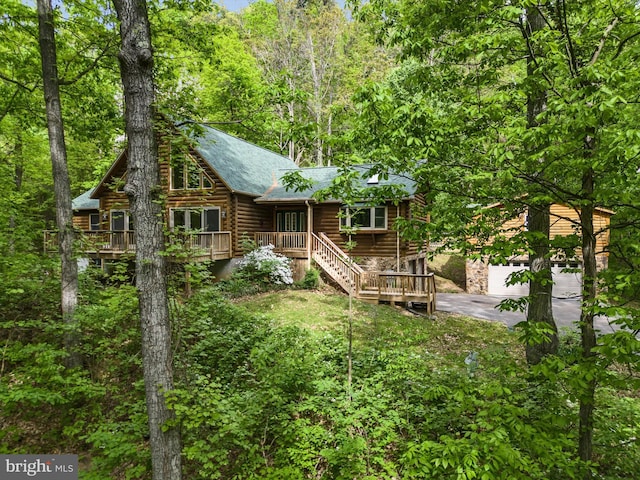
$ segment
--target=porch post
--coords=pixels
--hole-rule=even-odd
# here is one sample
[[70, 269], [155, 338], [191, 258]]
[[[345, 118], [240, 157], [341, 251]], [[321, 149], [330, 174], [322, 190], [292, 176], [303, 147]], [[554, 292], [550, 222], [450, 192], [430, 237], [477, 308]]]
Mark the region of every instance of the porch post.
[[[396, 229], [396, 256], [397, 254], [396, 263], [397, 263], [396, 270], [398, 273], [401, 271], [400, 262], [400, 240], [399, 231], [400, 230]], [[396, 204], [396, 221], [400, 216], [400, 206]]]
[[313, 219], [312, 217], [313, 213], [313, 209], [309, 201], [305, 201], [307, 208], [307, 246], [306, 244], [307, 250], [307, 270], [311, 269], [311, 252], [312, 248], [311, 247], [312, 239], [311, 235], [313, 226]]

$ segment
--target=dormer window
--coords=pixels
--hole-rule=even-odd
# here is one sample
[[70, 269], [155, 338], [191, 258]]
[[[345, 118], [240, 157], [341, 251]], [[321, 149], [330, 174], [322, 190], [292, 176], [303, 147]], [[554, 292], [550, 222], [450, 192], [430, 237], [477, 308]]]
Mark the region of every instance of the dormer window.
[[197, 163], [189, 155], [181, 162], [177, 162], [171, 165], [171, 190], [188, 190], [209, 189], [213, 188], [213, 182]]

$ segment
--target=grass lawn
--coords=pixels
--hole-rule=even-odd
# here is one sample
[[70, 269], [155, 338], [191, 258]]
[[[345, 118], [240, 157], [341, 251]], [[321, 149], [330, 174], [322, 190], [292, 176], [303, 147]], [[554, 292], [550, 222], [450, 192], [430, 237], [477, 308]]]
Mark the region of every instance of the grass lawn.
[[[481, 359], [495, 353], [507, 354], [515, 360], [524, 362], [524, 350], [516, 335], [509, 331], [502, 323], [470, 318], [461, 315], [438, 312], [432, 317], [416, 316], [402, 308], [388, 305], [375, 305], [353, 300], [353, 320], [354, 346], [373, 347], [379, 349], [411, 349], [413, 353], [420, 354], [428, 353], [438, 357], [446, 357], [456, 362], [472, 351], [479, 351]], [[348, 332], [349, 300], [347, 296], [329, 289], [315, 291], [303, 290], [285, 290], [242, 299], [239, 303], [244, 308], [253, 312], [261, 312], [280, 325], [294, 325], [321, 334], [325, 332]]]

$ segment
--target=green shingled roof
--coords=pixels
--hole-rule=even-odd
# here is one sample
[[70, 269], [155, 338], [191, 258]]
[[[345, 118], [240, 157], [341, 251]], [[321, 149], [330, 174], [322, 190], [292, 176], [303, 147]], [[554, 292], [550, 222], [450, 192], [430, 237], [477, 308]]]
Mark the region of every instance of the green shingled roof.
[[[334, 178], [338, 176], [340, 172], [338, 167], [313, 167], [307, 168], [297, 169], [304, 178], [311, 180], [314, 183], [312, 188], [304, 191], [298, 192], [292, 190], [287, 191], [282, 183], [282, 177], [293, 170], [281, 170], [279, 173], [277, 186], [269, 191], [258, 199], [259, 202], [289, 202], [298, 200], [302, 201], [311, 199], [313, 194], [330, 186]], [[415, 194], [416, 185], [414, 181], [406, 177], [398, 175], [389, 175], [388, 179], [381, 179], [376, 182], [369, 183], [372, 178], [370, 171], [372, 165], [368, 164], [364, 164], [351, 167], [360, 173], [360, 188], [390, 185], [397, 185], [403, 187], [410, 198]]]
[[[332, 180], [341, 173], [337, 167], [300, 168], [288, 158], [211, 127], [193, 123], [184, 123], [179, 127], [192, 141], [195, 149], [233, 192], [246, 194], [256, 197], [258, 202], [283, 202], [302, 201], [311, 199], [314, 193], [331, 185]], [[282, 182], [283, 175], [292, 171], [298, 171], [306, 178], [312, 180], [314, 184], [312, 188], [301, 192], [287, 191]], [[99, 200], [90, 198], [96, 189], [91, 189], [73, 200], [73, 209], [78, 210], [99, 209]], [[389, 179], [381, 180], [376, 184], [382, 186], [392, 184], [402, 186], [410, 198], [415, 192], [415, 182], [403, 176], [389, 175]], [[360, 165], [352, 167], [360, 172], [361, 187], [376, 186], [367, 183], [371, 177], [370, 171], [372, 165]]]
[[99, 200], [90, 198], [92, 193], [93, 193], [94, 189], [90, 189], [72, 200], [72, 206], [73, 210], [99, 210]]
[[206, 126], [200, 125], [194, 139], [194, 146], [199, 153], [218, 174], [232, 191], [257, 196], [262, 195], [277, 182], [279, 172], [285, 169], [297, 169], [295, 163], [288, 158], [213, 128]]

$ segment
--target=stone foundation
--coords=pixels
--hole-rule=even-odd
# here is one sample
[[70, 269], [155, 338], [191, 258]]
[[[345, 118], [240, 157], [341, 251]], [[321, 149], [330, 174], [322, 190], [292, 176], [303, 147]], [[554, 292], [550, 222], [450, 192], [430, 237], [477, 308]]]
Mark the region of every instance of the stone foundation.
[[488, 263], [487, 259], [479, 260], [475, 260], [467, 259], [465, 263], [466, 281], [466, 292], [470, 294], [486, 294], [488, 289]]
[[600, 272], [608, 268], [608, 256], [604, 255], [597, 255], [596, 258], [596, 267], [598, 272]]
[[386, 271], [396, 271], [397, 262], [395, 257], [362, 257], [354, 259], [364, 270], [369, 271], [377, 271], [381, 272]]
[[293, 259], [290, 266], [292, 271], [292, 277], [294, 281], [298, 281], [302, 280], [305, 276], [306, 272], [308, 268], [308, 261], [305, 259]]

